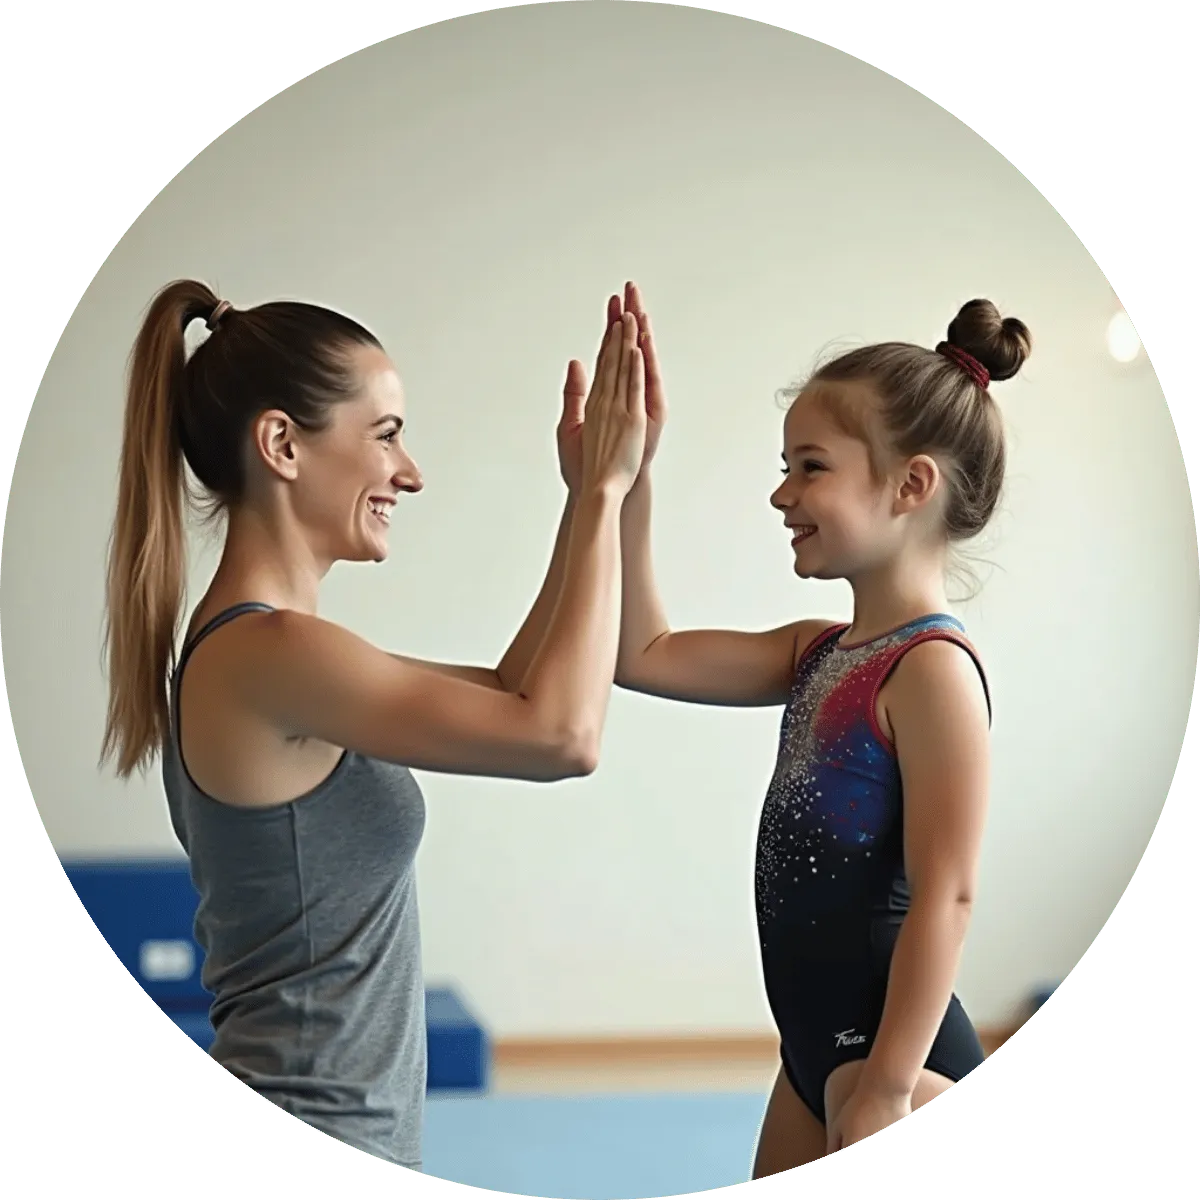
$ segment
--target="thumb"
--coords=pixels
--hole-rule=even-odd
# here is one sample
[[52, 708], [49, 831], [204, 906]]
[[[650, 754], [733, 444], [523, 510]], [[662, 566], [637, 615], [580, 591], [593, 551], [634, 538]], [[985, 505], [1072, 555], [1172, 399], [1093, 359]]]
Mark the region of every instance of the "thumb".
[[571, 360], [568, 366], [563, 392], [563, 422], [568, 425], [581, 424], [584, 419], [584, 409], [587, 393], [587, 377], [583, 364], [577, 360]]

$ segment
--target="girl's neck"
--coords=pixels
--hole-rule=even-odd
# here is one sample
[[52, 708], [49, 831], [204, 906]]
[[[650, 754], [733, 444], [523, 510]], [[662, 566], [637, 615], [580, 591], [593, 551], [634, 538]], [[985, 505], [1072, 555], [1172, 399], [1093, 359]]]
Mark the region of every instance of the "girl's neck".
[[848, 644], [871, 640], [926, 615], [948, 612], [949, 606], [944, 583], [944, 572], [941, 563], [913, 563], [906, 569], [905, 564], [894, 562], [877, 571], [866, 573], [849, 580], [854, 596], [854, 612], [852, 624], [843, 639]]

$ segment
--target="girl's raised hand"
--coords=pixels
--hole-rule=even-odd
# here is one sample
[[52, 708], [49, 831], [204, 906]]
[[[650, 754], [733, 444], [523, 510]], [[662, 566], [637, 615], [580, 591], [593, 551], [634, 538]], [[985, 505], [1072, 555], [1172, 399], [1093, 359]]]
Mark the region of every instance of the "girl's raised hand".
[[624, 307], [626, 312], [632, 313], [638, 322], [639, 334], [638, 341], [645, 363], [645, 400], [647, 415], [647, 431], [641, 473], [647, 471], [657, 449], [667, 415], [667, 404], [658, 356], [649, 316], [645, 309], [640, 290], [634, 282], [628, 282], [625, 287]]

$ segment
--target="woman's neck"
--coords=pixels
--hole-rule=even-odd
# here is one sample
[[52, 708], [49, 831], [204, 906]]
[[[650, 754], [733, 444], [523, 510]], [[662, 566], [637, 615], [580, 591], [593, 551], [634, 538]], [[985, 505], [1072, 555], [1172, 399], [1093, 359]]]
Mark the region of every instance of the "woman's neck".
[[316, 614], [320, 584], [330, 565], [320, 559], [298, 529], [252, 510], [242, 510], [229, 515], [223, 554], [202, 605], [222, 606], [245, 601], [256, 601], [272, 607]]

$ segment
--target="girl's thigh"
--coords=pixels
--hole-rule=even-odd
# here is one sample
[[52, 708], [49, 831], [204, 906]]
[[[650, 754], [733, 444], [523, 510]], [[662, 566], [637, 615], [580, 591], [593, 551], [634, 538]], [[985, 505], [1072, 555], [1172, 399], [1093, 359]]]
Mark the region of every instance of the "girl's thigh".
[[752, 1178], [757, 1179], [792, 1169], [824, 1156], [826, 1148], [826, 1129], [798, 1096], [781, 1067], [769, 1100], [760, 1132]]

